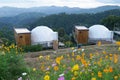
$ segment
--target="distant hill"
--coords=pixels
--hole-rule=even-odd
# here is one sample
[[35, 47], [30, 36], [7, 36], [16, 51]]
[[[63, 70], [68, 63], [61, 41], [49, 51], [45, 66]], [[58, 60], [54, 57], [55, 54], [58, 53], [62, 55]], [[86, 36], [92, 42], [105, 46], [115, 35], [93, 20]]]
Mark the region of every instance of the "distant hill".
[[0, 29], [4, 27], [12, 27], [12, 24], [4, 23], [0, 22]]
[[46, 16], [46, 14], [35, 12], [31, 12], [27, 13], [22, 13], [16, 16], [10, 17], [2, 17], [0, 18], [0, 22], [6, 24], [4, 23], [9, 24], [13, 24], [13, 26], [23, 26], [21, 25], [32, 23], [38, 19], [38, 18]]
[[75, 25], [80, 25], [84, 26], [89, 27], [95, 24], [100, 24], [102, 19], [111, 15], [120, 16], [120, 9], [114, 9], [116, 10], [111, 10], [98, 13], [94, 14], [68, 14], [64, 13], [51, 15], [41, 18], [36, 21], [30, 25], [31, 24], [27, 24], [31, 26], [30, 30], [31, 29], [37, 26], [41, 25], [45, 25], [50, 27], [53, 28], [57, 29], [62, 27], [63, 28], [65, 29], [65, 32], [70, 33], [71, 33], [72, 30], [70, 29], [73, 29]]
[[4, 7], [0, 8], [0, 17], [7, 17], [14, 16], [18, 15], [22, 13], [37, 12], [46, 14], [50, 15], [51, 14], [56, 14], [65, 12], [65, 13], [69, 14], [74, 13], [74, 14], [87, 13], [95, 13], [102, 12], [107, 10], [116, 9], [120, 9], [120, 6], [105, 6], [94, 8], [86, 9], [75, 7], [74, 8], [64, 7], [50, 6], [48, 7], [38, 7], [26, 8], [22, 8], [8, 7]]

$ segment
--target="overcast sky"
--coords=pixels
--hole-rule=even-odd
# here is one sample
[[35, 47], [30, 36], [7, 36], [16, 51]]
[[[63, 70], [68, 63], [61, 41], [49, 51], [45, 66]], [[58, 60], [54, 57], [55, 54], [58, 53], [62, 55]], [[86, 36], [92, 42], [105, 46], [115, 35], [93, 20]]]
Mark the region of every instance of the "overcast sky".
[[119, 5], [120, 7], [120, 0], [0, 0], [0, 7], [6, 6], [19, 7], [23, 7], [27, 8], [32, 7], [47, 6], [64, 6], [73, 7], [88, 8], [92, 8], [105, 5]]

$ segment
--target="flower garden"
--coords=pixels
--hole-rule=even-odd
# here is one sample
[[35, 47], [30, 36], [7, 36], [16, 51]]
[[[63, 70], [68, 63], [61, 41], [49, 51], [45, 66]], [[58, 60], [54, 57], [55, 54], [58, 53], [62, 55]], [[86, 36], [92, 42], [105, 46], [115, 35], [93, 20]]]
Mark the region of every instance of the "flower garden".
[[[18, 48], [13, 45], [9, 46], [10, 47], [2, 46], [1, 50], [0, 59], [0, 65], [2, 65], [2, 67], [0, 67], [0, 80], [42, 80], [120, 80], [120, 42], [116, 42], [116, 44], [105, 45], [101, 45], [100, 41], [97, 46], [90, 46], [88, 47], [86, 46], [78, 49], [74, 47], [70, 48], [67, 48], [67, 50], [62, 52], [63, 51], [53, 51], [53, 53], [47, 54], [43, 54], [41, 51], [39, 54], [35, 55], [31, 58], [26, 58], [26, 55], [30, 55], [32, 53], [23, 53], [23, 50]], [[2, 77], [1, 75], [2, 73]]]

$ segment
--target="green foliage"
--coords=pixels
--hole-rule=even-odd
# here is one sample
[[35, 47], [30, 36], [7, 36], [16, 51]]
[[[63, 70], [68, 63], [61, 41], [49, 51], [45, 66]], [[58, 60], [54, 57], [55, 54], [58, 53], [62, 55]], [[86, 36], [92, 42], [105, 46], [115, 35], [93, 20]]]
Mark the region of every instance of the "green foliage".
[[27, 73], [28, 70], [27, 70], [23, 57], [20, 53], [21, 52], [18, 52], [16, 47], [13, 47], [15, 48], [8, 46], [10, 47], [2, 46], [1, 50], [0, 51], [0, 80], [17, 80], [18, 77], [21, 76], [22, 73], [25, 72]]
[[70, 41], [66, 41], [65, 44], [66, 47], [73, 47], [75, 45]]
[[111, 30], [118, 29], [120, 29], [119, 27], [120, 25], [120, 16], [117, 16], [111, 15], [107, 17], [102, 20], [101, 23], [106, 26]]
[[8, 43], [13, 43], [14, 41], [14, 33], [11, 28], [5, 27], [0, 27], [0, 38], [3, 42], [3, 44], [7, 43], [10, 44]]
[[30, 45], [24, 46], [22, 47], [25, 52], [31, 52], [40, 51], [44, 48], [41, 47], [43, 46], [39, 44], [37, 45]]
[[98, 13], [94, 14], [70, 14], [62, 13], [55, 15], [57, 14], [47, 16], [45, 17], [39, 18], [38, 20], [31, 24], [28, 25], [32, 26], [29, 28], [32, 29], [37, 26], [39, 25], [43, 25], [48, 26], [52, 28], [56, 28], [56, 29], [60, 28], [64, 28], [65, 33], [69, 34], [70, 33], [71, 33], [74, 28], [75, 25], [80, 25], [84, 26], [89, 27], [95, 24], [100, 24], [100, 21], [104, 18], [110, 15], [120, 16], [120, 11], [119, 9], [117, 10], [112, 10]]

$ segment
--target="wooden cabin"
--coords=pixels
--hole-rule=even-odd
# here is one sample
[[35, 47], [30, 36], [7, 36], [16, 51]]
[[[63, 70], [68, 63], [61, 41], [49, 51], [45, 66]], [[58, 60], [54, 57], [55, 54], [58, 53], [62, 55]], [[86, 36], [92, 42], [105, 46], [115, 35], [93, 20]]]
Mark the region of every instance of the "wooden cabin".
[[77, 44], [87, 44], [88, 42], [88, 30], [89, 32], [88, 28], [87, 28], [84, 26], [75, 26], [75, 37]]
[[16, 42], [17, 45], [20, 46], [31, 45], [31, 32], [26, 28], [14, 28], [14, 34]]

